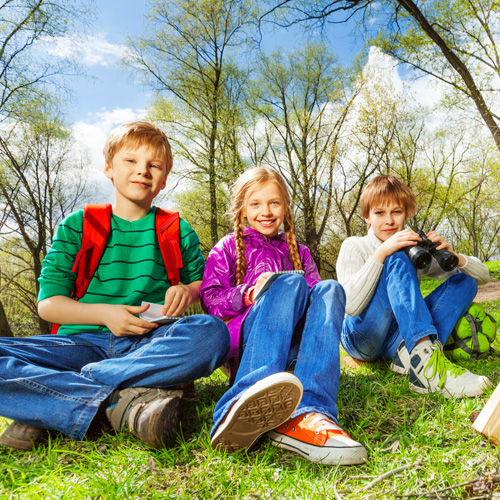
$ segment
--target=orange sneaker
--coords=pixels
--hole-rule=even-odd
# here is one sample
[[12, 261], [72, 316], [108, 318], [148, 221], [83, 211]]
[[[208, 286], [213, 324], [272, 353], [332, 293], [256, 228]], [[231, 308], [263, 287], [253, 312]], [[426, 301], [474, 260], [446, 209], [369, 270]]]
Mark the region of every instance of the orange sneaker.
[[286, 422], [269, 433], [270, 438], [273, 445], [295, 452], [312, 461], [328, 465], [337, 465], [360, 464], [364, 463], [367, 457], [367, 452], [363, 445], [351, 439], [348, 434], [328, 417], [321, 413], [314, 412], [300, 415]]

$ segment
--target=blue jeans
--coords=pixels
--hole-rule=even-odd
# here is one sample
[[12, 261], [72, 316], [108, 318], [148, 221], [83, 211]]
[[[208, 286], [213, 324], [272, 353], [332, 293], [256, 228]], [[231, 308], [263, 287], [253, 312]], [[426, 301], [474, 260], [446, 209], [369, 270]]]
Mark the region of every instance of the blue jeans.
[[431, 340], [437, 339], [444, 345], [454, 326], [467, 310], [475, 296], [477, 291], [477, 285], [474, 279], [460, 272], [450, 277], [424, 299], [421, 293], [416, 270], [406, 255], [400, 251], [386, 258], [383, 270], [373, 297], [362, 313], [357, 317], [345, 316], [341, 339], [342, 345], [348, 354], [356, 358], [371, 361], [381, 357], [392, 359], [403, 339], [410, 353], [419, 340], [426, 336], [430, 336]]
[[45, 335], [23, 338], [0, 338], [0, 415], [19, 422], [62, 432], [74, 439], [79, 440], [83, 438], [101, 403], [116, 389], [131, 387], [166, 387], [188, 382], [210, 374], [225, 361], [229, 348], [229, 333], [223, 321], [208, 315], [186, 316], [174, 324], [163, 326], [142, 336], [117, 337], [110, 333], [83, 333], [72, 335]]
[[243, 325], [243, 354], [234, 385], [227, 391], [216, 405], [212, 434], [232, 406], [246, 390], [260, 380], [273, 374], [294, 368], [294, 373], [302, 383], [304, 391], [301, 403], [293, 416], [308, 412], [317, 411], [328, 415], [336, 421], [337, 417], [336, 403], [340, 372], [339, 357], [339, 336], [345, 309], [345, 295], [343, 289], [337, 282], [330, 280], [320, 282], [309, 292], [306, 280], [300, 275], [290, 274], [278, 277], [260, 299], [254, 304]]

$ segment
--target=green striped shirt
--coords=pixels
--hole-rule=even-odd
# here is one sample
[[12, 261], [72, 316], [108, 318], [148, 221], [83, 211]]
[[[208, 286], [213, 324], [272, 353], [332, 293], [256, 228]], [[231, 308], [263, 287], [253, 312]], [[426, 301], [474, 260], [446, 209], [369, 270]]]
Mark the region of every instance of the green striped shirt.
[[[163, 304], [166, 290], [170, 287], [155, 231], [155, 206], [143, 219], [131, 222], [112, 215], [111, 222], [111, 232], [99, 265], [86, 293], [80, 302], [89, 303], [123, 304], [137, 306], [143, 301]], [[52, 246], [43, 262], [42, 272], [39, 280], [40, 284], [39, 301], [57, 295], [72, 296], [76, 274], [71, 272], [75, 258], [81, 246], [83, 218], [83, 209], [66, 217], [58, 227]], [[184, 220], [180, 218], [179, 241], [184, 266], [180, 271], [181, 283], [186, 284], [203, 279], [204, 260], [200, 250], [200, 242], [196, 233]], [[72, 334], [82, 332], [109, 331], [106, 327], [91, 325], [61, 325], [58, 334]]]

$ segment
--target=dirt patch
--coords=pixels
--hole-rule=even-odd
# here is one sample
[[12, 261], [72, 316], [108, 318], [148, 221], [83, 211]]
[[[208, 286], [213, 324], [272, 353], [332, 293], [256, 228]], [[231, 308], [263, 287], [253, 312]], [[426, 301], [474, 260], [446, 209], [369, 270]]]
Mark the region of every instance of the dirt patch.
[[495, 300], [500, 298], [500, 281], [492, 281], [487, 284], [480, 286], [474, 300], [476, 302], [483, 302]]

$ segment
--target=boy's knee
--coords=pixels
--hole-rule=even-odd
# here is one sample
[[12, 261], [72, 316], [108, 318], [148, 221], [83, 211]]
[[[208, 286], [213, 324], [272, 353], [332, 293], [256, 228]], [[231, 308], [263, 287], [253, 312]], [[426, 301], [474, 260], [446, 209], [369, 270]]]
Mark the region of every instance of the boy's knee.
[[404, 251], [397, 251], [392, 254], [385, 259], [383, 270], [382, 273], [405, 272], [409, 271], [411, 275], [417, 278], [417, 271], [416, 269]]
[[453, 275], [448, 279], [449, 283], [458, 286], [462, 287], [469, 292], [475, 296], [478, 290], [478, 285], [474, 278], [461, 272], [460, 272]]
[[212, 352], [216, 352], [222, 355], [228, 352], [230, 344], [230, 336], [228, 328], [224, 321], [219, 318], [206, 314], [204, 315], [197, 315], [196, 318], [197, 323], [200, 328], [196, 329], [199, 337], [200, 347], [208, 349]]

